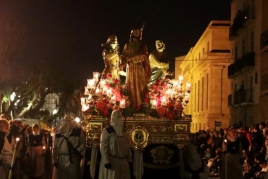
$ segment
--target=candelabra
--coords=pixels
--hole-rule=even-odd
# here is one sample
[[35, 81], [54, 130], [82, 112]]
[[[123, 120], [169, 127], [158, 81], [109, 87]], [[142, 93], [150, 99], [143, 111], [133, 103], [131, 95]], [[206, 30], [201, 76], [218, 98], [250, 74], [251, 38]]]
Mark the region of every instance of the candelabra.
[[169, 118], [174, 118], [177, 116], [181, 116], [184, 108], [190, 100], [191, 84], [187, 82], [188, 83], [184, 84], [183, 78], [184, 77], [180, 75], [178, 79], [179, 80], [171, 79], [158, 80], [150, 85], [149, 88], [150, 91], [149, 96], [151, 107], [152, 109], [156, 109], [159, 116], [165, 116]]
[[88, 110], [89, 108], [98, 109], [101, 113], [104, 116], [108, 115], [108, 109], [121, 108], [125, 108], [126, 104], [126, 100], [123, 96], [121, 92], [121, 85], [117, 79], [113, 79], [113, 78], [109, 76], [105, 79], [100, 79], [100, 73], [98, 72], [93, 72], [93, 78], [87, 80], [87, 86], [85, 86], [84, 98], [83, 96], [81, 99], [82, 111], [84, 112]]

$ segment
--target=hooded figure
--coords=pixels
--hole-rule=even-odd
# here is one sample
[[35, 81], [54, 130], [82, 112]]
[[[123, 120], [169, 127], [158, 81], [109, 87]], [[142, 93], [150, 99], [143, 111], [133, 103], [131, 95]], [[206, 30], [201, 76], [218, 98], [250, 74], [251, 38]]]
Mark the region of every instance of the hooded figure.
[[53, 158], [53, 162], [56, 169], [57, 170], [53, 170], [58, 174], [53, 174], [53, 177], [57, 179], [80, 179], [81, 177], [80, 164], [81, 154], [83, 151], [85, 147], [85, 139], [84, 135], [82, 131], [75, 122], [73, 117], [69, 115], [66, 115], [63, 120], [61, 125], [55, 137], [54, 141], [53, 154], [52, 153]]
[[131, 178], [130, 174], [129, 163], [132, 162], [132, 157], [129, 138], [127, 133], [123, 131], [123, 127], [122, 116], [120, 110], [113, 110], [111, 117], [111, 125], [103, 130], [101, 137], [100, 144], [101, 160], [99, 176], [99, 179], [129, 179]]

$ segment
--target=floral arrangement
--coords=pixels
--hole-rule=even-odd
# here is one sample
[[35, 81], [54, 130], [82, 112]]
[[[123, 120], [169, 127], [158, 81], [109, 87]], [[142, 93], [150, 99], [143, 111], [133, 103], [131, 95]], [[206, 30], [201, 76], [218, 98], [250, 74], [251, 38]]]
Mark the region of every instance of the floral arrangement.
[[156, 110], [157, 114], [161, 117], [165, 117], [169, 119], [174, 119], [180, 117], [184, 108], [179, 94], [177, 90], [176, 83], [172, 80], [171, 80], [167, 78], [163, 80], [157, 80], [153, 83], [149, 85], [149, 97], [151, 105], [151, 108]]
[[[108, 73], [106, 79], [103, 79], [99, 80], [98, 74], [97, 76], [95, 71], [96, 76], [92, 79], [88, 79], [88, 83], [85, 87], [85, 93], [84, 93], [86, 97], [81, 98], [82, 112], [86, 112], [91, 109], [91, 113], [96, 113], [101, 115], [105, 117], [109, 115], [113, 109], [119, 108], [118, 103], [122, 100], [122, 96], [121, 88], [124, 87], [120, 83], [118, 79], [113, 79], [111, 75], [109, 74]], [[94, 72], [93, 75], [94, 77]]]
[[158, 80], [148, 85], [148, 91], [145, 96], [143, 104], [142, 104], [135, 109], [131, 109], [130, 104], [128, 91], [126, 85], [122, 83], [117, 79], [113, 79], [111, 74], [107, 74], [106, 79], [99, 79], [99, 73], [95, 72], [93, 74], [93, 79], [88, 79], [88, 83], [85, 89], [85, 97], [81, 98], [82, 110], [84, 112], [91, 110], [92, 115], [94, 113], [106, 117], [111, 114], [111, 110], [120, 108], [124, 109], [125, 114], [123, 115], [129, 116], [133, 115], [134, 112], [139, 113], [143, 113], [148, 114], [155, 117], [165, 117], [168, 119], [179, 119], [183, 112], [184, 107], [183, 106], [187, 104], [190, 91], [189, 86], [186, 91], [182, 91], [182, 81], [171, 80], [167, 78], [162, 80]]

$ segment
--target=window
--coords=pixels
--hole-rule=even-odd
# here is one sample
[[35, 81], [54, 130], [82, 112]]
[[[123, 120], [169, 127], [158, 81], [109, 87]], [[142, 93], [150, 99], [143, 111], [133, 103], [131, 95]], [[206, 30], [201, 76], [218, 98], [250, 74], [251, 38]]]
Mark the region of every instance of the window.
[[249, 96], [248, 100], [249, 102], [253, 102], [253, 76], [251, 76], [250, 79], [250, 83]]
[[203, 55], [205, 55], [205, 48], [203, 48]]
[[209, 52], [209, 42], [207, 42], [207, 52]]
[[255, 84], [259, 83], [258, 82], [258, 73], [256, 71], [255, 76]]
[[250, 35], [250, 52], [254, 52], [254, 32], [251, 32]]
[[238, 48], [239, 47], [235, 46], [235, 52], [234, 50], [235, 56], [234, 54], [235, 62], [238, 58]]
[[245, 55], [246, 51], [246, 42], [244, 38], [242, 41], [242, 56]]
[[199, 51], [199, 61], [201, 59], [201, 55]]

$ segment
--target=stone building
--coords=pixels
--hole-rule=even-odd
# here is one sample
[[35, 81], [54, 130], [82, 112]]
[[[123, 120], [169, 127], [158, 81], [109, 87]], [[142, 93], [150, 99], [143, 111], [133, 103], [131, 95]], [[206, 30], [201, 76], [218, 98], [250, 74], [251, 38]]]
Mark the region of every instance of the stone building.
[[258, 1], [250, 0], [231, 0], [231, 18], [232, 24], [229, 31], [229, 38], [231, 43], [232, 59], [231, 64], [228, 68], [228, 77], [231, 81], [231, 92], [228, 97], [228, 104], [230, 108], [231, 118], [231, 123], [236, 123], [240, 121], [245, 125], [249, 126], [249, 125], [266, 120], [268, 117], [267, 107], [263, 107], [268, 105], [268, 99], [266, 94], [268, 93], [268, 61], [267, 55], [268, 23], [268, 0], [262, 0]]
[[211, 21], [198, 41], [190, 50], [186, 56], [182, 56], [183, 60], [180, 66], [176, 66], [175, 68], [181, 68], [185, 83], [186, 82], [191, 82], [191, 88], [190, 101], [183, 111], [188, 114], [192, 114], [192, 122], [191, 131], [194, 132], [201, 130], [211, 129], [211, 130], [229, 126], [229, 121], [230, 117], [228, 105], [228, 95], [230, 92], [230, 82], [227, 76], [227, 67], [229, 66], [231, 57], [230, 50], [229, 31], [230, 21]]

